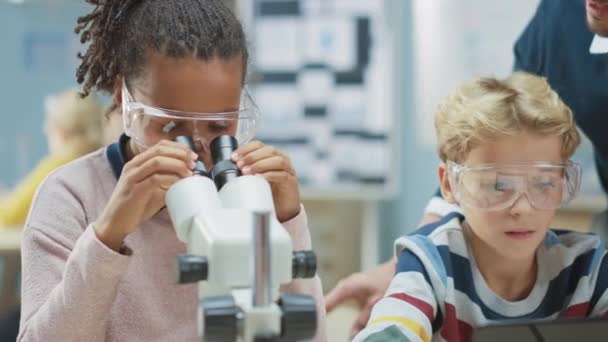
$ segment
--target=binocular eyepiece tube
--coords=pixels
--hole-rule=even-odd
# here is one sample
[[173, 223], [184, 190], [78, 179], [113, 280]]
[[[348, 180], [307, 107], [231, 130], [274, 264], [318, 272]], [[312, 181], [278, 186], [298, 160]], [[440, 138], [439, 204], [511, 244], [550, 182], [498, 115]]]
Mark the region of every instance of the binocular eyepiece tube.
[[[241, 175], [240, 171], [235, 163], [231, 159], [231, 155], [238, 147], [238, 142], [233, 136], [223, 135], [215, 138], [210, 144], [211, 155], [214, 165], [211, 171], [209, 172], [202, 161], [197, 160], [195, 168], [193, 171], [195, 175], [205, 176], [211, 178], [219, 191], [225, 184]], [[186, 136], [178, 136], [173, 140], [195, 151], [195, 145], [192, 137]]]

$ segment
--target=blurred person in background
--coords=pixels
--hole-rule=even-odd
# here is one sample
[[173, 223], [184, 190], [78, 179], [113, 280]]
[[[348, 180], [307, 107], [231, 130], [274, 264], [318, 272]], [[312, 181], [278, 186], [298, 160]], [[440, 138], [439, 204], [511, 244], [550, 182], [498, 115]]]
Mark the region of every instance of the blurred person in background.
[[122, 113], [115, 110], [110, 112], [105, 116], [103, 134], [103, 146], [109, 145], [118, 141], [123, 132], [123, 124]]
[[99, 148], [104, 144], [104, 127], [103, 108], [96, 96], [81, 98], [77, 89], [71, 89], [60, 94], [50, 96], [45, 99], [45, 107], [46, 111], [44, 129], [47, 139], [49, 154], [39, 162], [37, 166], [19, 184], [14, 191], [0, 198], [0, 227], [9, 227], [22, 226], [25, 222], [29, 210], [30, 204], [38, 186], [51, 171], [64, 164]]

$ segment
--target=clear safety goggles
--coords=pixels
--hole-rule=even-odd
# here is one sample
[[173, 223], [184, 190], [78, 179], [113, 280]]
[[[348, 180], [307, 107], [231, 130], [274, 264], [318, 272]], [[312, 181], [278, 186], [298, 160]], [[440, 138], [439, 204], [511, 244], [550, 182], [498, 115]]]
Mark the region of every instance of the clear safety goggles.
[[123, 122], [125, 134], [133, 139], [144, 148], [150, 147], [162, 140], [173, 140], [178, 136], [192, 136], [197, 150], [202, 151], [207, 151], [211, 141], [219, 135], [230, 135], [235, 137], [240, 144], [248, 143], [253, 137], [260, 112], [247, 92], [243, 90], [239, 110], [232, 112], [210, 113], [196, 113], [171, 110], [146, 105], [136, 101], [130, 93], [123, 79], [122, 90], [122, 106]]
[[452, 191], [460, 204], [471, 207], [488, 211], [501, 210], [512, 207], [521, 196], [525, 195], [532, 207], [541, 210], [554, 210], [567, 203], [574, 198], [580, 187], [582, 169], [580, 165], [569, 161], [564, 164], [540, 163], [488, 164], [471, 167], [461, 165], [448, 160], [447, 165], [449, 179]]

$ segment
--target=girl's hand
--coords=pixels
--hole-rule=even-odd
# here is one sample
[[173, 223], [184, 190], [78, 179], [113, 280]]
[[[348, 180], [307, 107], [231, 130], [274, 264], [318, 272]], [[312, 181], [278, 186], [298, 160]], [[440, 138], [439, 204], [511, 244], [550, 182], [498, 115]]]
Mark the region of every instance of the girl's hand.
[[161, 141], [156, 145], [137, 155], [125, 164], [122, 174], [104, 210], [94, 225], [98, 238], [109, 247], [116, 251], [120, 249], [126, 236], [133, 232], [139, 225], [149, 219], [163, 208], [165, 204], [165, 195], [168, 189], [176, 182], [186, 177], [191, 176], [197, 155], [185, 146], [171, 141]]
[[236, 163], [243, 175], [259, 175], [263, 177], [270, 183], [278, 222], [285, 222], [293, 218], [299, 214], [300, 210], [300, 199], [299, 188], [295, 171], [292, 166], [289, 158], [272, 146], [266, 145], [257, 141], [239, 147], [233, 154], [231, 159]]

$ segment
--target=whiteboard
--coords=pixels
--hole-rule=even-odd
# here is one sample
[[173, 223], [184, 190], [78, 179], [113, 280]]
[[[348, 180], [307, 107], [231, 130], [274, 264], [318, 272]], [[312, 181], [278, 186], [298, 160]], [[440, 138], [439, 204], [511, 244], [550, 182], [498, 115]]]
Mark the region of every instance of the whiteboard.
[[421, 145], [434, 146], [436, 142], [433, 121], [435, 110], [440, 102], [464, 81], [479, 76], [490, 76], [505, 77], [511, 72], [513, 65], [513, 45], [534, 13], [539, 1], [533, 0], [490, 1], [484, 0], [413, 0], [413, 5], [415, 92], [418, 140]]
[[389, 0], [376, 1], [360, 0], [255, 0], [238, 4], [251, 45], [251, 74], [248, 80], [248, 87], [261, 113], [261, 119], [255, 133], [258, 139], [278, 148], [289, 155], [303, 189], [305, 198], [330, 198], [371, 199], [388, 197], [395, 193], [398, 173], [398, 162], [395, 142], [398, 131], [394, 79], [395, 32], [391, 27], [391, 8], [395, 3]]

